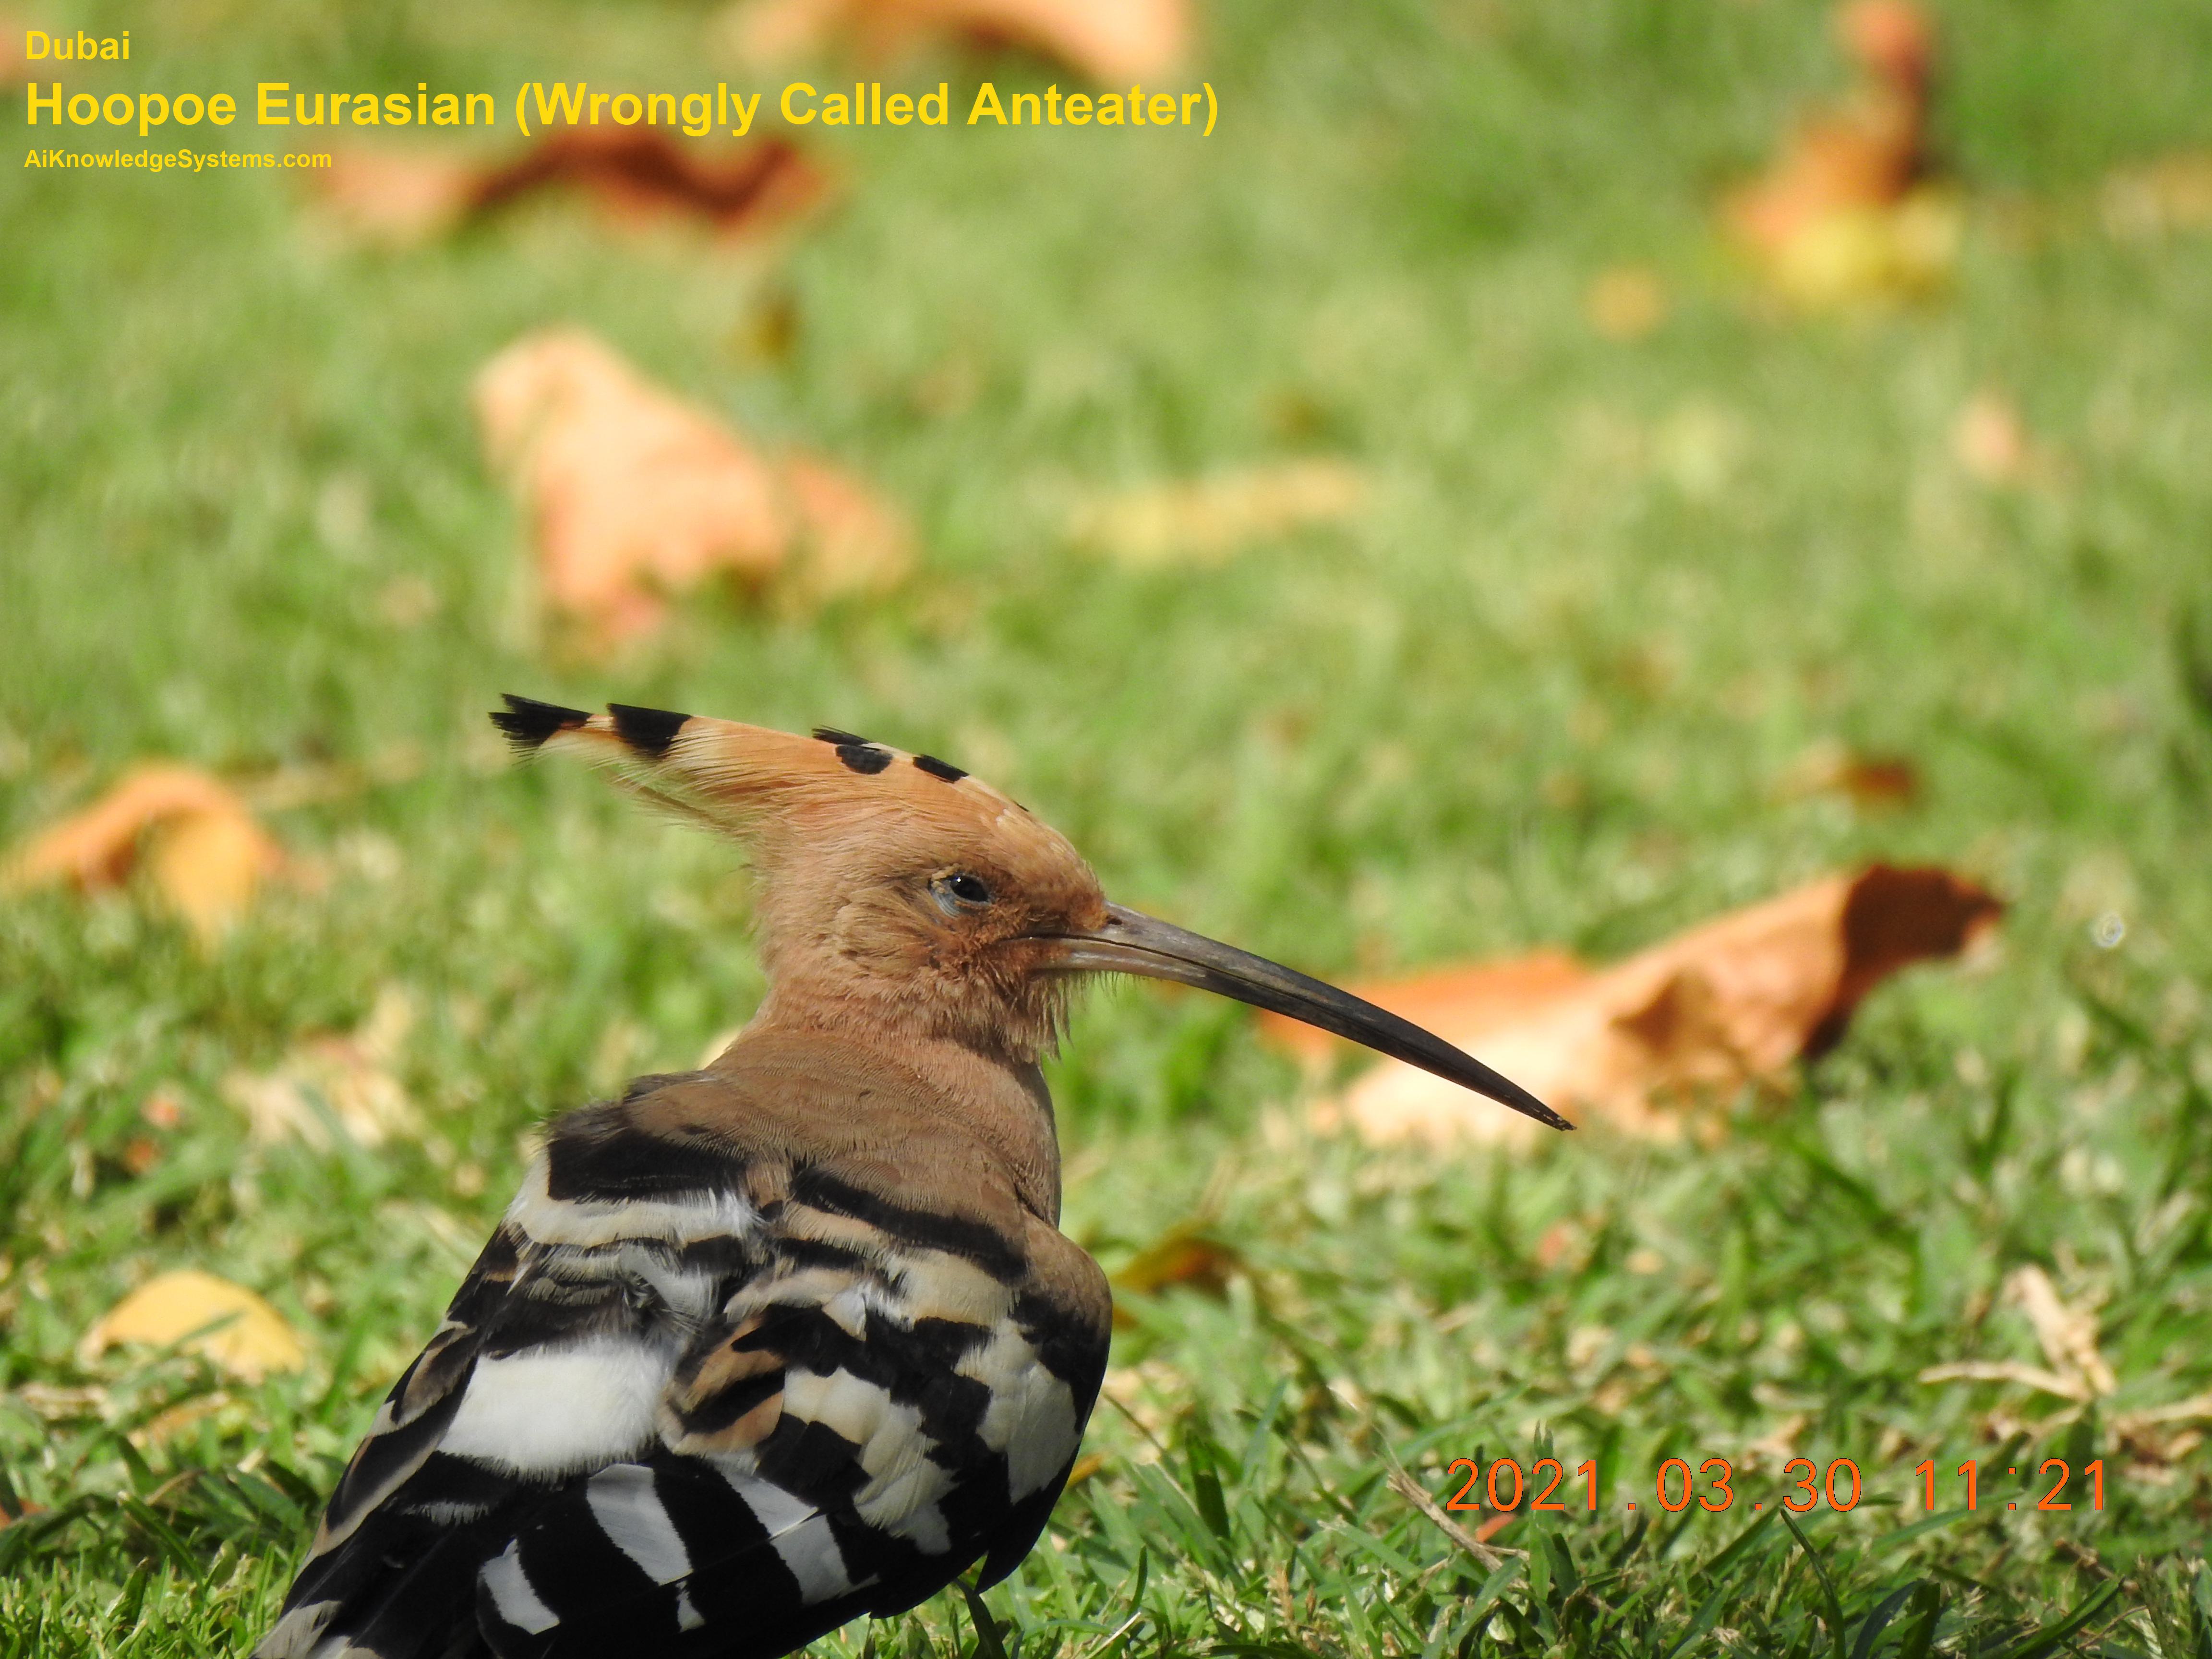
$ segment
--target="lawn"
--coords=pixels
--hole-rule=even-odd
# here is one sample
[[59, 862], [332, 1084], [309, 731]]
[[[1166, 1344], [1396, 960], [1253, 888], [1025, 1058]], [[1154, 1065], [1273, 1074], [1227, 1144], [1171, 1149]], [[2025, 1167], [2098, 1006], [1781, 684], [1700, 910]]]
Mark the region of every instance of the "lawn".
[[[509, 767], [483, 718], [501, 691], [848, 728], [974, 768], [1068, 832], [1121, 901], [1339, 978], [1559, 944], [1601, 960], [1857, 860], [1946, 862], [2009, 902], [1995, 957], [1905, 975], [1782, 1100], [1739, 1102], [1713, 1144], [1646, 1145], [1593, 1128], [1522, 1156], [1380, 1152], [1304, 1129], [1307, 1084], [1232, 1006], [1131, 988], [1093, 994], [1051, 1073], [1069, 1160], [1066, 1230], [1113, 1270], [1183, 1234], [1210, 1241], [1223, 1281], [1125, 1296], [1095, 1466], [1006, 1587], [830, 1638], [824, 1650], [1038, 1659], [1171, 1654], [2212, 1654], [2212, 1467], [2184, 1423], [2146, 1450], [2111, 1420], [2212, 1391], [2212, 234], [2118, 234], [2106, 208], [2112, 171], [2212, 141], [2212, 16], [2197, 0], [1957, 0], [1937, 9], [1952, 60], [1938, 130], [1966, 206], [1948, 289], [1896, 307], [1802, 317], [1769, 300], [1717, 240], [1713, 203], [1839, 75], [1823, 7], [1795, 0], [1390, 0], [1364, 7], [1222, 2], [1203, 16], [1216, 133], [866, 129], [816, 139], [841, 195], [782, 252], [733, 254], [680, 231], [629, 238], [557, 202], [413, 252], [366, 252], [318, 230], [283, 176], [0, 173], [0, 839], [28, 835], [146, 757], [334, 782], [269, 815], [302, 867], [210, 950], [137, 892], [0, 898], [0, 1508], [41, 1507], [0, 1531], [0, 1656], [241, 1652], [278, 1602], [340, 1463], [506, 1203], [533, 1126], [642, 1072], [688, 1067], [758, 999], [744, 874], [729, 849], [643, 818], [580, 772]], [[819, 613], [697, 597], [657, 640], [602, 663], [542, 648], [526, 622], [519, 513], [482, 458], [467, 400], [474, 370], [522, 331], [576, 321], [747, 431], [830, 453], [903, 505], [924, 554], [904, 588]], [[52, 23], [137, 37], [101, 87], [711, 82], [719, 19], [703, 4], [198, 3], [161, 14], [88, 3]], [[1355, 520], [1273, 537], [1224, 562], [1129, 569], [1069, 535], [1085, 493], [1320, 453], [1350, 459], [1371, 482]], [[228, 1083], [383, 1008], [417, 1127], [374, 1146], [252, 1140]], [[201, 1267], [261, 1290], [305, 1337], [307, 1368], [246, 1385], [189, 1356], [78, 1351], [90, 1322], [153, 1272]], [[2033, 1265], [2095, 1321], [2118, 1391], [2079, 1409], [2012, 1382], [1922, 1383], [1937, 1361], [2043, 1361], [2007, 1281]], [[1455, 1457], [1566, 1466], [1570, 1509], [1507, 1524], [1492, 1571], [1390, 1484], [1394, 1461], [1441, 1500]], [[1926, 787], [1895, 811], [1784, 786], [1817, 744], [1910, 757]], [[1960, 410], [1985, 393], [2011, 401], [2044, 460], [2029, 478], [1986, 483], [1954, 453]], [[1592, 328], [1588, 286], [1624, 263], [1656, 273], [1667, 316], [1633, 343]], [[1863, 1473], [1857, 1506], [1784, 1516], [1777, 1439]], [[1727, 1512], [1655, 1502], [1663, 1461], [1746, 1464]], [[901, 74], [1042, 89], [1036, 61], [948, 54]], [[2035, 1510], [2047, 1458], [2104, 1466], [2103, 1509]]]

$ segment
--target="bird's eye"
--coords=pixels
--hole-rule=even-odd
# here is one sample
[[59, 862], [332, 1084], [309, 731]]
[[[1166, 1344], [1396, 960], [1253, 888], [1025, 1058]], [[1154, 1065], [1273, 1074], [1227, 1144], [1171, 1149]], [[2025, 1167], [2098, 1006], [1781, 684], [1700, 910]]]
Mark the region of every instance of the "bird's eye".
[[965, 872], [956, 872], [937, 877], [932, 884], [942, 907], [951, 913], [957, 909], [975, 909], [988, 906], [992, 901], [991, 890], [982, 880]]

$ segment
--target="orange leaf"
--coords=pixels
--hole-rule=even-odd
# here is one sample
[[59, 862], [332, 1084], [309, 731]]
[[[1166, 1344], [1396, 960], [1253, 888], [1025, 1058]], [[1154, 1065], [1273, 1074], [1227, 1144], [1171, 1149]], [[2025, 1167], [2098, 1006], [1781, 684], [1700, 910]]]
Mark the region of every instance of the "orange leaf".
[[[2002, 906], [1986, 890], [1938, 868], [1904, 869], [1876, 865], [1854, 877], [1837, 875], [1706, 923], [1600, 973], [1580, 973], [1557, 954], [1355, 990], [1382, 1006], [1420, 1021], [1561, 1109], [1593, 1115], [1622, 1132], [1670, 1139], [1682, 1132], [1687, 1108], [1776, 1081], [1796, 1060], [1815, 1057], [1838, 1042], [1854, 1008], [1885, 977], [1917, 960], [1954, 955], [1998, 918]], [[1324, 1124], [1348, 1120], [1371, 1140], [1526, 1139], [1523, 1121], [1416, 1068], [1391, 1060], [1376, 1066], [1319, 1114]]]
[[198, 1269], [183, 1269], [160, 1274], [133, 1291], [92, 1326], [80, 1346], [80, 1358], [87, 1364], [110, 1346], [122, 1342], [162, 1346], [184, 1341], [186, 1351], [201, 1354], [241, 1380], [255, 1382], [270, 1373], [298, 1371], [306, 1364], [306, 1350], [297, 1334], [276, 1309], [254, 1291]]
[[1940, 284], [1954, 262], [1959, 238], [1958, 209], [1948, 194], [1929, 188], [1929, 130], [1936, 54], [1933, 28], [1923, 13], [1904, 0], [1856, 0], [1838, 11], [1838, 33], [1865, 75], [1847, 106], [1802, 123], [1765, 175], [1732, 194], [1723, 209], [1731, 232], [1784, 298], [1809, 309], [1914, 295]]
[[775, 463], [757, 453], [708, 413], [651, 385], [602, 342], [579, 330], [556, 330], [526, 337], [496, 357], [477, 377], [475, 400], [489, 458], [514, 477], [530, 510], [545, 601], [556, 612], [582, 623], [590, 644], [607, 647], [653, 630], [665, 617], [667, 596], [688, 591], [718, 572], [758, 588], [783, 570], [796, 549], [806, 551], [796, 590], [813, 597], [886, 583], [902, 573], [909, 556], [902, 521], [857, 482], [808, 457]]
[[354, 146], [336, 150], [331, 166], [307, 174], [309, 184], [337, 227], [364, 241], [403, 248], [428, 242], [547, 188], [566, 186], [582, 191], [618, 223], [633, 226], [674, 218], [702, 219], [725, 238], [757, 236], [780, 228], [817, 203], [828, 191], [829, 176], [795, 145], [782, 138], [763, 138], [718, 159], [706, 159], [657, 131], [583, 128], [550, 132], [512, 161], [493, 167], [447, 151]]
[[162, 897], [206, 940], [217, 936], [242, 915], [262, 881], [283, 867], [282, 852], [234, 793], [213, 777], [193, 768], [155, 763], [133, 769], [94, 805], [50, 828], [23, 847], [9, 863], [4, 885], [14, 890], [64, 881], [85, 891], [121, 884], [143, 860]]
[[1190, 54], [1192, 23], [1188, 0], [756, 0], [736, 9], [731, 28], [738, 51], [751, 63], [770, 64], [820, 53], [837, 40], [848, 42], [870, 61], [901, 57], [934, 38], [954, 37], [984, 45], [1013, 44], [1055, 59], [1102, 83], [1168, 74], [1183, 64]]

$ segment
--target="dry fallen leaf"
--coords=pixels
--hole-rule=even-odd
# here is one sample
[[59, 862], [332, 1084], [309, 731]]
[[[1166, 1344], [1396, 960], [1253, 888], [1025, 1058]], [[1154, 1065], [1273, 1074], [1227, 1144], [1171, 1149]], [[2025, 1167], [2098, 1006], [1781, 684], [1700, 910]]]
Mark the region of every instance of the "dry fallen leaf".
[[884, 501], [850, 474], [804, 453], [793, 453], [783, 459], [783, 485], [800, 552], [792, 586], [804, 599], [817, 602], [847, 592], [880, 591], [896, 583], [911, 563], [910, 538], [903, 521]]
[[[1509, 1025], [1535, 1016], [1590, 981], [1590, 970], [1569, 953], [1553, 949], [1537, 951], [1519, 958], [1434, 971], [1408, 979], [1368, 984], [1356, 992], [1427, 1030], [1463, 1019], [1465, 1009], [1479, 1007], [1491, 1012], [1492, 1023]], [[1340, 1041], [1313, 1026], [1280, 1016], [1261, 1015], [1262, 1031], [1275, 1042], [1313, 1064], [1322, 1064], [1340, 1049]]]
[[[1872, 866], [1855, 876], [1834, 875], [1777, 898], [1723, 915], [1602, 971], [1586, 969], [1558, 953], [1352, 989], [1382, 1006], [1419, 1021], [1563, 1110], [1594, 1117], [1624, 1133], [1671, 1139], [1689, 1122], [1688, 1108], [1777, 1080], [1796, 1060], [1815, 1057], [1839, 1041], [1852, 1010], [1881, 980], [1914, 961], [1956, 954], [1997, 919], [2002, 907], [1988, 892], [1941, 869]], [[1316, 1112], [1325, 1128], [1348, 1122], [1371, 1141], [1533, 1140], [1534, 1125], [1402, 1062], [1385, 1061]], [[1261, 1017], [1266, 1035], [1310, 1049], [1311, 1040], [1278, 1016]]]
[[1839, 35], [1864, 76], [1848, 106], [1803, 123], [1764, 177], [1731, 195], [1723, 211], [1729, 229], [1782, 297], [1808, 310], [1910, 297], [1939, 287], [1955, 262], [1961, 227], [1959, 206], [1951, 194], [1931, 184], [1928, 135], [1936, 52], [1932, 24], [1908, 0], [1853, 0], [1837, 12]]
[[2115, 236], [2130, 240], [2150, 240], [2171, 234], [2212, 228], [2212, 150], [2179, 153], [2115, 172], [2106, 180], [2103, 193], [2103, 213], [2106, 228]]
[[1602, 272], [1591, 283], [1585, 295], [1585, 309], [1592, 325], [1604, 337], [1631, 343], [1649, 337], [1665, 320], [1668, 307], [1666, 291], [1656, 272], [1642, 266], [1620, 266]]
[[[1230, 1279], [1244, 1270], [1243, 1260], [1234, 1249], [1187, 1224], [1172, 1230], [1139, 1252], [1111, 1277], [1115, 1291], [1137, 1295], [1152, 1295], [1171, 1286], [1182, 1285], [1217, 1297], [1225, 1294]], [[1136, 1322], [1117, 1303], [1114, 1316], [1117, 1328], [1130, 1328]]]
[[509, 163], [493, 166], [446, 151], [352, 146], [334, 152], [331, 167], [306, 175], [327, 215], [339, 228], [360, 241], [395, 247], [414, 246], [437, 239], [550, 186], [580, 190], [620, 224], [636, 225], [679, 218], [702, 220], [723, 238], [756, 237], [781, 228], [820, 202], [829, 189], [829, 175], [794, 144], [781, 137], [760, 139], [717, 159], [707, 159], [658, 130], [586, 127], [551, 131]]
[[185, 1401], [155, 1415], [129, 1435], [133, 1444], [143, 1448], [162, 1444], [190, 1431], [200, 1423], [225, 1411], [234, 1403], [228, 1391], [218, 1389]]
[[425, 149], [349, 145], [333, 150], [329, 166], [303, 174], [328, 222], [350, 240], [379, 246], [405, 248], [423, 245], [457, 230], [470, 215], [481, 167], [459, 155]]
[[1208, 478], [1138, 488], [1096, 498], [1079, 506], [1070, 522], [1072, 538], [1136, 567], [1219, 561], [1247, 544], [1275, 538], [1305, 526], [1343, 522], [1356, 515], [1367, 497], [1367, 479], [1359, 470], [1339, 459], [1308, 459], [1214, 475]]
[[296, 1371], [305, 1367], [306, 1351], [300, 1337], [276, 1309], [254, 1291], [199, 1269], [182, 1269], [160, 1274], [133, 1291], [92, 1326], [79, 1346], [79, 1358], [87, 1364], [110, 1346], [125, 1342], [164, 1346], [185, 1340], [185, 1351], [200, 1354], [244, 1382], [257, 1382], [270, 1373]]
[[896, 61], [932, 39], [952, 37], [988, 46], [1013, 44], [1059, 61], [1102, 83], [1164, 75], [1180, 68], [1191, 54], [1192, 20], [1188, 0], [747, 0], [732, 9], [724, 32], [737, 52], [750, 64], [769, 66], [820, 54], [836, 43], [847, 43], [866, 62]]
[[1151, 1294], [1172, 1285], [1187, 1285], [1217, 1296], [1224, 1291], [1231, 1275], [1243, 1270], [1242, 1259], [1232, 1248], [1197, 1231], [1177, 1228], [1140, 1252], [1112, 1277], [1115, 1287], [1137, 1294]]
[[188, 767], [155, 763], [133, 769], [96, 803], [33, 837], [10, 859], [0, 887], [13, 890], [62, 882], [91, 891], [120, 885], [143, 862], [161, 898], [206, 941], [219, 936], [242, 915], [262, 882], [284, 867], [283, 853], [234, 792], [209, 775]]
[[604, 649], [652, 631], [665, 619], [667, 599], [721, 573], [757, 588], [785, 573], [789, 593], [811, 599], [890, 585], [911, 562], [910, 539], [901, 518], [865, 486], [827, 463], [801, 454], [773, 460], [756, 452], [708, 413], [653, 386], [602, 342], [579, 330], [554, 330], [526, 337], [492, 361], [477, 377], [474, 400], [491, 461], [514, 479], [530, 511], [545, 602], [554, 611], [580, 624], [587, 645]]
[[398, 987], [386, 987], [362, 1024], [350, 1035], [322, 1034], [302, 1040], [274, 1072], [260, 1074], [234, 1073], [223, 1082], [224, 1096], [247, 1115], [253, 1139], [265, 1143], [295, 1138], [316, 1151], [330, 1150], [331, 1119], [356, 1145], [373, 1148], [394, 1137], [419, 1133], [421, 1118], [392, 1068], [399, 1061], [414, 1018], [413, 1000]]
[[1918, 767], [1904, 757], [1866, 755], [1831, 741], [1814, 745], [1794, 763], [1780, 781], [1779, 791], [1785, 798], [1821, 793], [1840, 794], [1864, 811], [1908, 807], [1918, 799], [1923, 785]]

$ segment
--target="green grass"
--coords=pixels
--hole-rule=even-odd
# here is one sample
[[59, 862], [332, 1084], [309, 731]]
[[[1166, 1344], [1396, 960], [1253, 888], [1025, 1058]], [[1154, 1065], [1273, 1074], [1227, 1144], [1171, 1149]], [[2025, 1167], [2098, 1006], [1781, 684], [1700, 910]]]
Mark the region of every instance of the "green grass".
[[[2207, 13], [2191, 0], [1944, 4], [1956, 69], [1943, 126], [1972, 204], [1954, 291], [1921, 310], [1810, 322], [1771, 315], [1712, 246], [1711, 200], [1836, 73], [1820, 8], [1802, 3], [1437, 3], [1211, 8], [1218, 135], [859, 134], [839, 149], [844, 200], [780, 263], [729, 258], [681, 236], [624, 242], [559, 205], [404, 257], [351, 252], [314, 238], [275, 175], [149, 179], [0, 172], [0, 832], [12, 840], [150, 754], [234, 771], [419, 757], [412, 779], [279, 814], [277, 831], [329, 881], [274, 897], [212, 955], [134, 899], [17, 898], [0, 906], [0, 1463], [36, 1515], [0, 1531], [0, 1656], [227, 1654], [258, 1634], [342, 1459], [505, 1201], [529, 1127], [643, 1070], [687, 1065], [758, 997], [744, 881], [724, 848], [639, 820], [587, 777], [504, 769], [482, 718], [501, 690], [854, 728], [975, 766], [1073, 834], [1120, 897], [1320, 972], [1341, 975], [1560, 942], [1601, 957], [1854, 859], [1945, 860], [2012, 901], [2000, 960], [1895, 983], [1784, 1106], [1740, 1109], [1723, 1146], [1654, 1149], [1587, 1132], [1522, 1159], [1385, 1158], [1288, 1133], [1298, 1080], [1230, 1007], [1131, 991], [1094, 999], [1054, 1074], [1072, 1161], [1067, 1227], [1112, 1267], [1176, 1228], [1198, 1227], [1244, 1262], [1225, 1294], [1134, 1297], [1090, 1443], [1106, 1457], [981, 1624], [958, 1596], [831, 1643], [843, 1651], [1103, 1659], [1105, 1654], [2212, 1654], [2212, 1481], [2202, 1451], [2145, 1459], [2111, 1419], [2212, 1389], [2212, 237], [2112, 240], [2096, 209], [2107, 168], [2212, 137]], [[927, 559], [908, 591], [809, 622], [700, 599], [656, 647], [602, 671], [541, 659], [516, 623], [517, 516], [479, 459], [465, 398], [475, 366], [526, 328], [574, 319], [755, 432], [815, 444], [876, 477], [913, 512]], [[208, 4], [163, 22], [88, 5], [51, 24], [136, 31], [126, 86], [509, 84], [527, 76], [695, 86], [713, 15], [702, 6]], [[1066, 544], [1074, 494], [1311, 450], [1350, 455], [1377, 480], [1367, 514], [1203, 570], [1129, 574]], [[362, 1016], [392, 986], [417, 1010], [399, 1068], [428, 1127], [372, 1152], [252, 1145], [222, 1081]], [[184, 1358], [74, 1357], [90, 1320], [150, 1271], [194, 1264], [263, 1288], [309, 1338], [308, 1372], [245, 1389]], [[1393, 1456], [1443, 1496], [1453, 1457], [1598, 1463], [1603, 1510], [1515, 1522], [1492, 1574], [1387, 1485]], [[1936, 1360], [2041, 1358], [2002, 1281], [2031, 1262], [2098, 1314], [2120, 1393], [2069, 1419], [2018, 1388], [1917, 1383]], [[1660, 1462], [1733, 1457], [1789, 1426], [1806, 1455], [1866, 1471], [1859, 1507], [1778, 1524], [1771, 1454], [1726, 1515], [1656, 1509]], [[1928, 796], [1887, 818], [1776, 788], [1794, 759], [1827, 739], [1916, 758]], [[1991, 491], [1951, 459], [1953, 418], [1985, 386], [2010, 394], [2059, 465], [2046, 486]], [[1664, 273], [1673, 313], [1644, 343], [1604, 342], [1581, 314], [1589, 277], [1626, 259]], [[2008, 1511], [2043, 1458], [2103, 1456], [2105, 1510]], [[1981, 1465], [1982, 1507], [1916, 1531], [1920, 1460]], [[124, 1160], [159, 1085], [189, 1113], [140, 1176]], [[799, 327], [787, 362], [747, 355], [755, 316], [789, 302]], [[1032, 84], [1034, 64], [951, 59], [916, 77]], [[380, 601], [402, 577], [428, 583], [435, 614], [402, 626]], [[133, 1431], [215, 1389], [223, 1399], [179, 1433]]]

